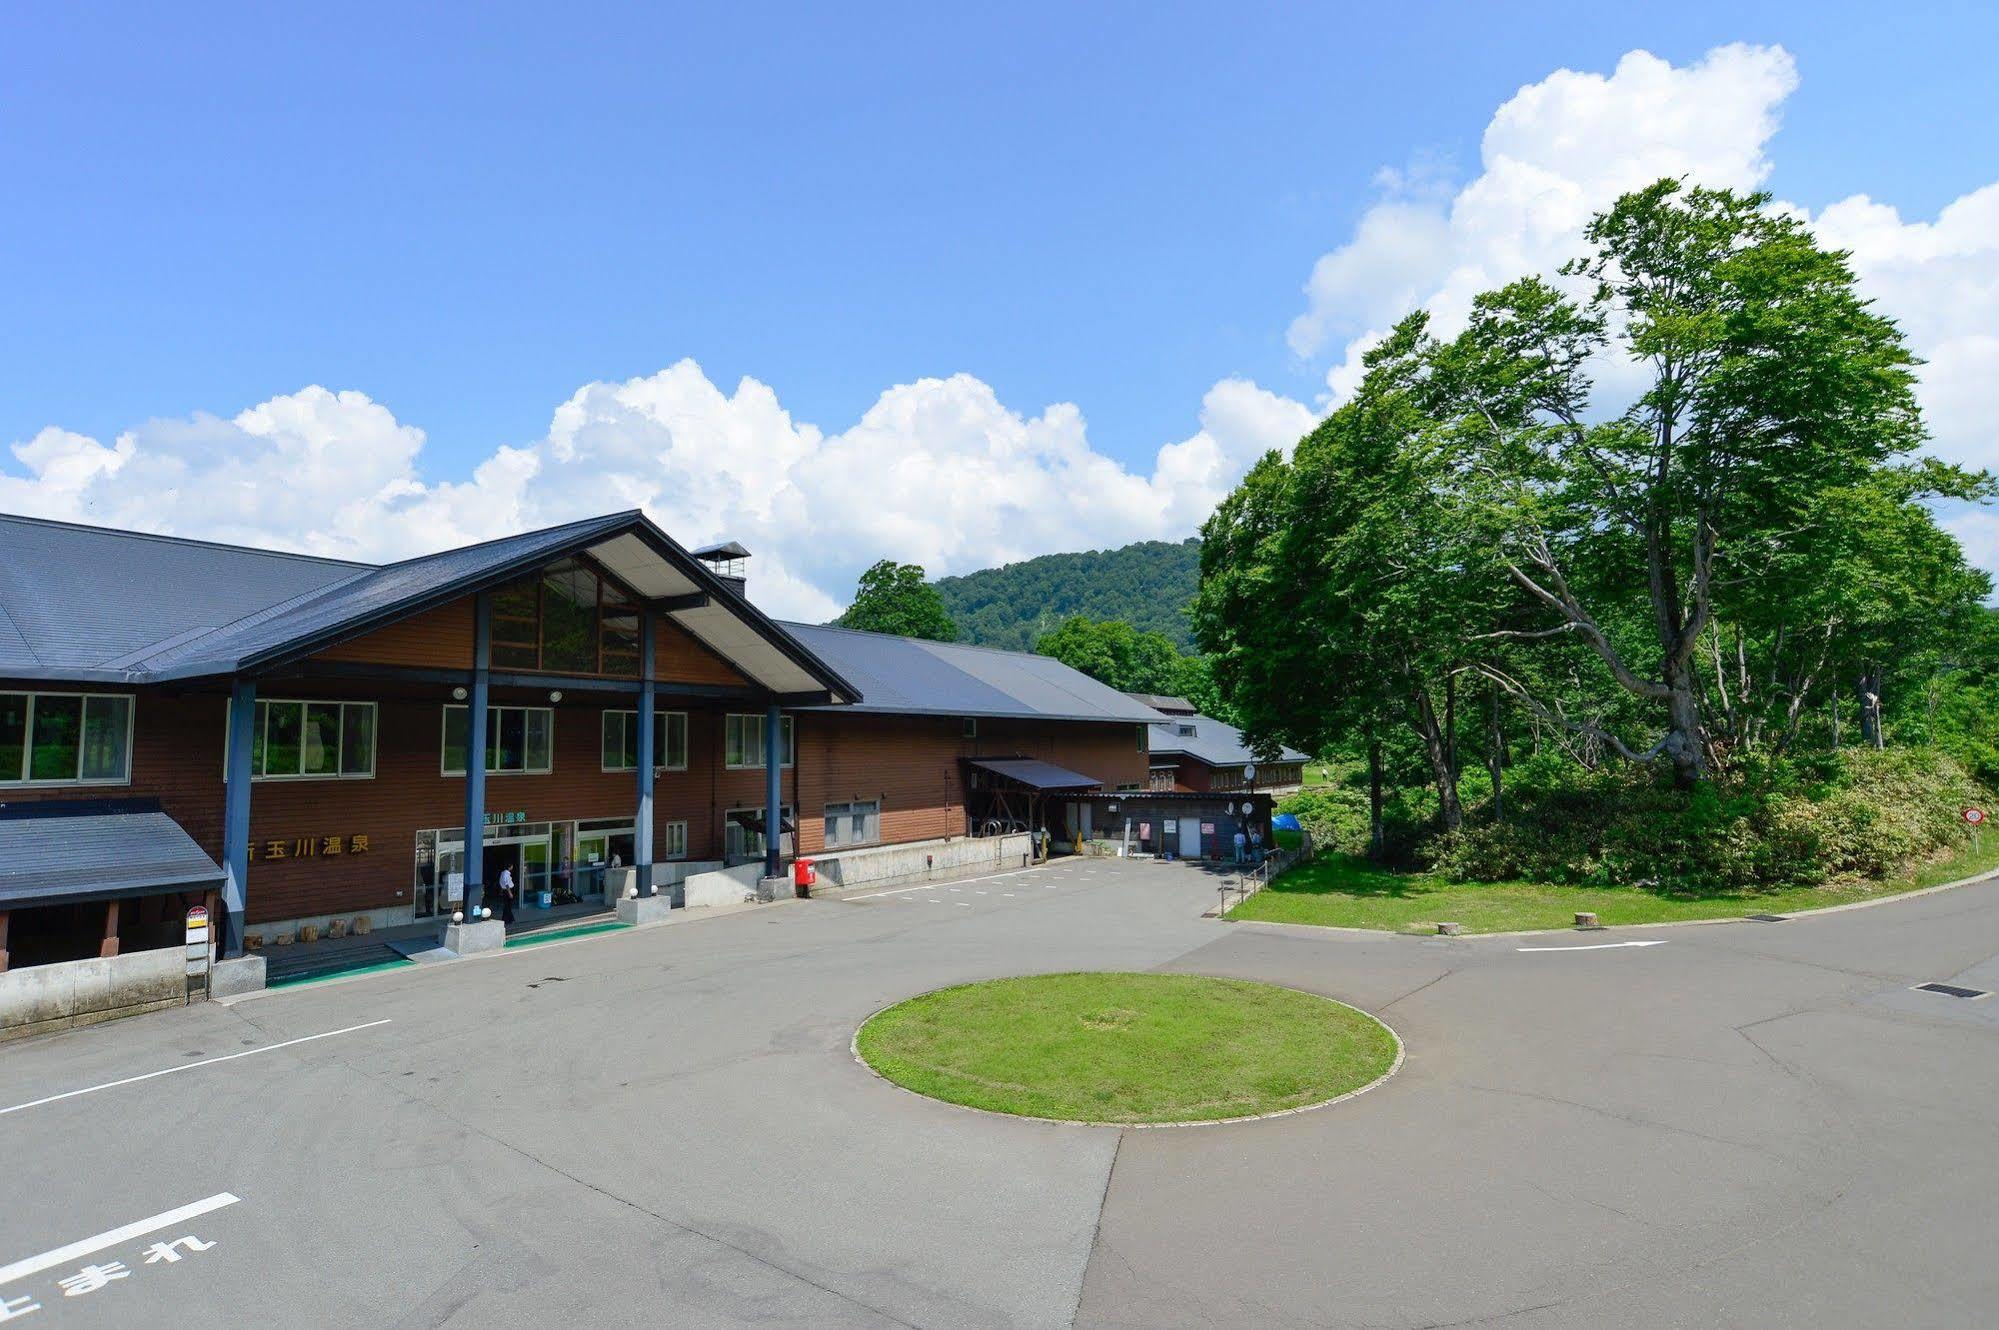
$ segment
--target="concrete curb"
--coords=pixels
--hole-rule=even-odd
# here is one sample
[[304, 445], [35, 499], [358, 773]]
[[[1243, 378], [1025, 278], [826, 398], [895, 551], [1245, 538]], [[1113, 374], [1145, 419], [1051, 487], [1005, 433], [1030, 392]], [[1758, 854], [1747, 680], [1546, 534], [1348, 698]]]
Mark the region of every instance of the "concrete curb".
[[[1191, 976], [1258, 984], [1297, 993], [1337, 1005], [1376, 1023], [1390, 1034], [1396, 1053], [1389, 1067], [1370, 1082], [1327, 1099], [1309, 1104], [1262, 1114], [1225, 1118], [1162, 1122], [1125, 1122], [1052, 1118], [986, 1109], [946, 1100], [918, 1092], [888, 1078], [866, 1061], [858, 1051], [858, 1036], [868, 1023], [884, 1012], [927, 995], [993, 981], [981, 980], [946, 985], [898, 999], [875, 1010], [858, 1023], [849, 1043], [852, 1059], [875, 1079], [897, 1091], [930, 1104], [995, 1119], [1031, 1122], [1068, 1127], [1131, 1129], [1172, 1129], [1237, 1125], [1309, 1113], [1355, 1098], [1385, 1083], [1401, 1069], [1406, 1057], [1406, 1046], [1398, 1031], [1378, 1015], [1320, 992], [1231, 975], [1195, 974]], [[1011, 978], [1049, 977], [1055, 974], [1161, 973], [1191, 974], [1183, 971], [1058, 971], [1043, 975], [1007, 976]]]
[[[1742, 924], [1755, 921], [1744, 915], [1638, 924], [1610, 924], [1587, 930], [1571, 927], [1468, 934], [1451, 939], [1461, 943], [1480, 940], [1567, 935], [1583, 932], [1627, 931]], [[1937, 885], [1828, 906], [1785, 912], [1786, 921], [1894, 904], [1999, 879], [1999, 869], [1992, 869], [1972, 876]], [[1279, 931], [1299, 931], [1306, 935], [1341, 934], [1362, 937], [1438, 940], [1438, 934], [1329, 925], [1302, 924], [1277, 921], [1219, 919], [1236, 926]]]

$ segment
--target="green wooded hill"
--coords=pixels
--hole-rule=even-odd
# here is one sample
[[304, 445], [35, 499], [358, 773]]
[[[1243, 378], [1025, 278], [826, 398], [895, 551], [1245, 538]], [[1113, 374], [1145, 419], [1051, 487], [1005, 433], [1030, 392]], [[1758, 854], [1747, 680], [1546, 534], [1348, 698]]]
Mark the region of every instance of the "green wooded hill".
[[1192, 538], [1180, 543], [1148, 541], [1109, 550], [1052, 554], [935, 582], [964, 642], [1032, 652], [1039, 637], [1073, 614], [1126, 621], [1139, 630], [1159, 631], [1187, 652], [1194, 648], [1185, 610], [1198, 590], [1200, 543]]

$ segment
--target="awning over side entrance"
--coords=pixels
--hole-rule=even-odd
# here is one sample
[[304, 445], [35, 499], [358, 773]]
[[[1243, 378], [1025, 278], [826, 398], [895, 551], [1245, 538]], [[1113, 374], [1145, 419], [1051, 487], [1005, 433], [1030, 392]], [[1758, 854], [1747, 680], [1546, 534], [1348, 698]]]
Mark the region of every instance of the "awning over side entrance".
[[1023, 758], [1019, 759], [967, 759], [970, 766], [1037, 790], [1096, 790], [1103, 784], [1098, 780], [1044, 761]]
[[0, 910], [73, 902], [185, 892], [202, 892], [219, 888], [224, 873], [179, 824], [149, 801], [53, 801], [0, 806]]

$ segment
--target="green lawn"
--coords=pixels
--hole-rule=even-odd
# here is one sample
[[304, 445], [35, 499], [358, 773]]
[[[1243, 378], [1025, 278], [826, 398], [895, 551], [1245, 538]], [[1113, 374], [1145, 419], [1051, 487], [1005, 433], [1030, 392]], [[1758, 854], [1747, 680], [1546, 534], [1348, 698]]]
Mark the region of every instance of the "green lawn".
[[1765, 892], [1672, 892], [1632, 887], [1589, 887], [1520, 882], [1480, 884], [1451, 883], [1429, 875], [1393, 873], [1351, 856], [1327, 855], [1292, 870], [1230, 912], [1231, 918], [1392, 931], [1430, 932], [1437, 921], [1456, 921], [1470, 934], [1570, 927], [1577, 911], [1595, 911], [1604, 925], [1641, 924], [1738, 917], [1756, 913], [1784, 914], [1897, 894], [1999, 868], [1999, 833], [1992, 844], [1927, 865], [1915, 872], [1887, 882], [1781, 889]]
[[1397, 1053], [1394, 1037], [1373, 1018], [1323, 998], [1265, 984], [1188, 975], [1077, 973], [1000, 980], [951, 988], [919, 996], [879, 1013], [862, 1026], [856, 1044], [862, 1058], [887, 1079], [928, 1096], [988, 1110], [1064, 1120], [1116, 1123], [1190, 1122], [1248, 1116], [1318, 1103], [1370, 1083], [1389, 1069]]

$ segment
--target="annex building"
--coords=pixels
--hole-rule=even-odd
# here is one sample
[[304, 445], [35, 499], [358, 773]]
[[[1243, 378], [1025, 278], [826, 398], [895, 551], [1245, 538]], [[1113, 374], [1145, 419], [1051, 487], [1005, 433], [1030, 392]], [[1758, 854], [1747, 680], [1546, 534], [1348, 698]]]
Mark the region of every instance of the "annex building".
[[1137, 693], [1132, 697], [1158, 713], [1150, 726], [1148, 788], [1154, 791], [1212, 792], [1296, 790], [1302, 783], [1307, 754], [1285, 747], [1269, 760], [1259, 760], [1236, 727], [1198, 712], [1193, 704], [1183, 698]]
[[1142, 790], [1157, 712], [1046, 657], [772, 621], [744, 594], [747, 551], [733, 544], [689, 551], [638, 512], [623, 512], [381, 566], [22, 518], [0, 516], [0, 969], [178, 945], [187, 909], [211, 901], [223, 957], [306, 926], [392, 926], [474, 912], [506, 872], [525, 911], [635, 891], [693, 905], [782, 873], [794, 854], [842, 860], [899, 846], [917, 850], [1042, 828], [1064, 842], [1063, 799], [1019, 796]]

